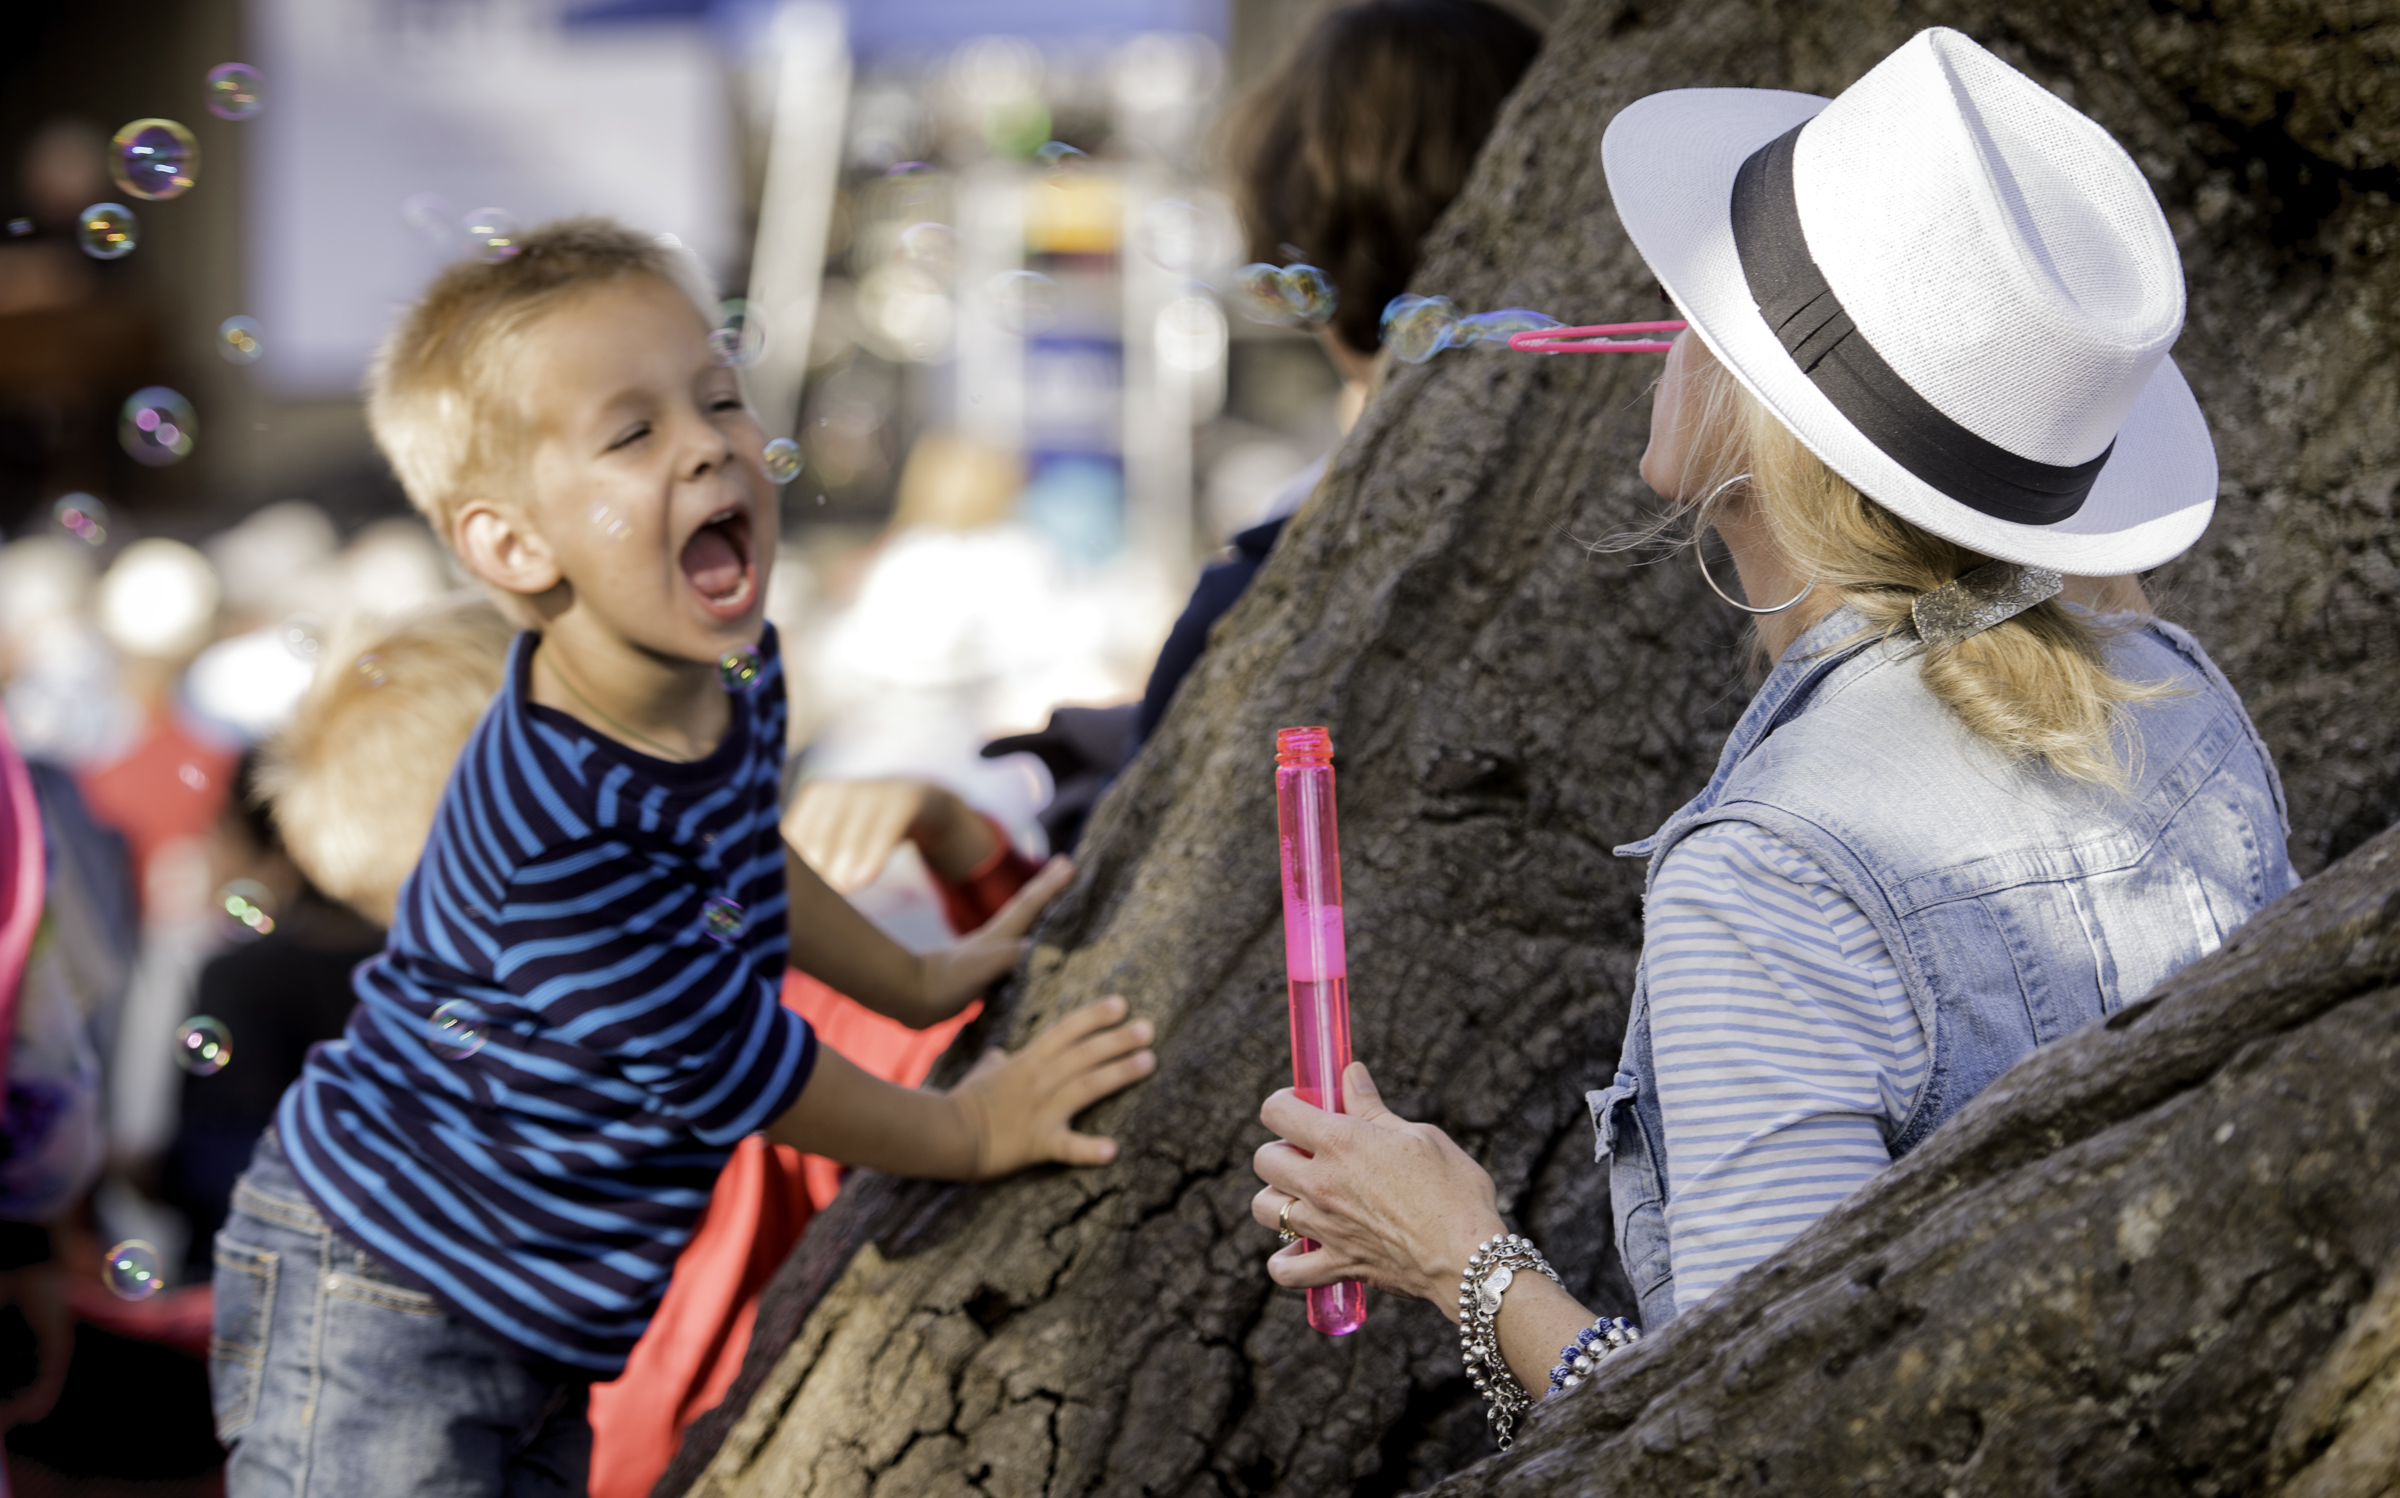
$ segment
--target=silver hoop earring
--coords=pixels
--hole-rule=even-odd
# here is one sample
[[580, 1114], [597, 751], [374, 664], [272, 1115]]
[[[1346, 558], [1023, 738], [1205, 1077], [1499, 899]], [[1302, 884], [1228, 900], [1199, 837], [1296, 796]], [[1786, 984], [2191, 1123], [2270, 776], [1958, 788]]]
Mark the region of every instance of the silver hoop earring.
[[[1752, 606], [1733, 599], [1715, 582], [1707, 567], [1703, 538], [1696, 536], [1694, 542], [1695, 558], [1706, 584], [1723, 602], [1749, 615], [1762, 617], [1776, 615], [1794, 608], [1811, 594], [1816, 580], [1813, 576], [1801, 592], [1783, 603], [1769, 607]], [[1723, 481], [1700, 503], [1699, 510], [1704, 516], [1707, 506], [1725, 489], [1752, 477], [1748, 472]]]

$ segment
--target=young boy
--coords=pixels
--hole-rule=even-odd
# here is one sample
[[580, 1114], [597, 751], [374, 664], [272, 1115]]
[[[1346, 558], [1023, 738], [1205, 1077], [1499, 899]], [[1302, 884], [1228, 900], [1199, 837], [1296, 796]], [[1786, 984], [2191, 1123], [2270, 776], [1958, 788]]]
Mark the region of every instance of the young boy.
[[[212, 1381], [231, 1494], [579, 1494], [585, 1490], [587, 1384], [615, 1373], [642, 1330], [730, 1147], [749, 1133], [892, 1173], [979, 1181], [1045, 1161], [1105, 1164], [1115, 1145], [1070, 1129], [1073, 1114], [1151, 1071], [1150, 1030], [1113, 997], [1063, 1017], [1014, 1056], [992, 1055], [946, 1094], [899, 1089], [831, 1053], [775, 995], [786, 957], [883, 1012], [921, 1026], [957, 1012], [1017, 959], [1021, 943], [991, 930], [921, 959], [902, 951], [784, 850], [774, 809], [785, 714], [775, 636], [761, 615], [777, 520], [757, 426], [708, 344], [712, 300], [683, 252], [603, 222], [581, 219], [534, 231], [510, 261], [453, 266], [402, 323], [370, 379], [369, 420], [410, 495], [473, 573], [532, 623], [459, 760], [381, 956], [359, 969], [360, 1006], [343, 1041], [314, 1053], [243, 1180], [218, 1247]], [[1062, 866], [1027, 888], [1038, 902], [1067, 875]]]

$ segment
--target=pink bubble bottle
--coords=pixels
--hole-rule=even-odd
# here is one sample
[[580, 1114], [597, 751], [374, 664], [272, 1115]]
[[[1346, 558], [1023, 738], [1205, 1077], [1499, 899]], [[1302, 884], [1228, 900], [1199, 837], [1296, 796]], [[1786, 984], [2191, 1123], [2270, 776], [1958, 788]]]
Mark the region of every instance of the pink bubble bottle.
[[[1351, 1058], [1341, 891], [1330, 734], [1324, 727], [1294, 727], [1277, 732], [1276, 779], [1294, 1089], [1301, 1100], [1335, 1113], [1345, 1112], [1341, 1078]], [[1365, 1286], [1352, 1280], [1307, 1291], [1307, 1317], [1312, 1327], [1331, 1336], [1357, 1331], [1366, 1318]], [[1314, 1241], [1302, 1240], [1302, 1251], [1316, 1249]]]

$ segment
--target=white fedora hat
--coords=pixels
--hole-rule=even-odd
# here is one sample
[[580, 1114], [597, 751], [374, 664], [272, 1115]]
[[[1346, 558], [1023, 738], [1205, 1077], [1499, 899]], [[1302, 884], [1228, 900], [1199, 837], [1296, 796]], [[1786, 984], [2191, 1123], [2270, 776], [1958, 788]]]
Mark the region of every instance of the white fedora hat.
[[2181, 553], [2202, 533], [2214, 508], [2217, 468], [2207, 425], [2168, 352], [2183, 324], [2185, 290], [2174, 240], [2142, 173], [2103, 129], [1956, 30], [1923, 30], [1833, 100], [1776, 90], [1696, 89], [1655, 94], [1632, 103], [1610, 123], [1602, 148], [1609, 187], [1626, 230], [1696, 333], [1752, 394], [1832, 468], [1872, 499], [1922, 528], [1993, 558], [2074, 574], [2113, 575], [2155, 567]]

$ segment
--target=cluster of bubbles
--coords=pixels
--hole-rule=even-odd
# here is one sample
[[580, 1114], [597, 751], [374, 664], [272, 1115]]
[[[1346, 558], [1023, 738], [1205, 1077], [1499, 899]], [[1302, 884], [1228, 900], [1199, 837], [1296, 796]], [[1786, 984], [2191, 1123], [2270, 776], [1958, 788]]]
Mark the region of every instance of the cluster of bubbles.
[[1330, 319], [1338, 306], [1338, 292], [1324, 270], [1301, 262], [1280, 267], [1262, 262], [1243, 266], [1236, 273], [1240, 307], [1250, 320], [1277, 325], [1322, 324]]
[[118, 429], [120, 444], [130, 457], [148, 466], [163, 466], [178, 461], [192, 452], [196, 428], [196, 415], [189, 401], [171, 388], [151, 385], [130, 394], [121, 408]]
[[724, 895], [716, 895], [705, 899], [702, 908], [702, 921], [707, 934], [717, 942], [729, 944], [739, 937], [744, 925], [743, 908], [739, 903]]
[[489, 1025], [478, 1008], [466, 1000], [451, 1000], [440, 1005], [432, 1013], [427, 1022], [427, 1042], [435, 1053], [448, 1060], [465, 1060], [479, 1053], [488, 1038]]
[[271, 934], [277, 925], [273, 916], [274, 896], [263, 884], [247, 878], [230, 881], [218, 893], [217, 902], [227, 921], [227, 934], [235, 940], [245, 941]]
[[195, 1015], [182, 1023], [175, 1032], [175, 1056], [185, 1072], [204, 1077], [215, 1074], [229, 1064], [233, 1053], [230, 1031], [222, 1021], [207, 1015]]
[[226, 319], [220, 326], [218, 336], [218, 352], [228, 362], [243, 366], [256, 362], [263, 352], [260, 324], [246, 315], [236, 315]]
[[803, 464], [803, 455], [800, 446], [791, 438], [775, 438], [766, 443], [762, 452], [762, 464], [769, 479], [779, 486], [787, 484], [797, 477]]
[[139, 224], [136, 215], [124, 205], [112, 202], [100, 202], [89, 206], [79, 215], [76, 232], [78, 247], [89, 257], [103, 261], [119, 259], [135, 250], [139, 240]]
[[1505, 346], [1512, 335], [1562, 326], [1560, 320], [1530, 309], [1514, 308], [1462, 316], [1448, 297], [1403, 294], [1386, 305], [1381, 322], [1382, 341], [1398, 359], [1415, 364], [1425, 363], [1442, 350], [1483, 344]]
[[258, 69], [245, 63], [229, 62], [213, 67], [206, 76], [207, 106], [213, 115], [231, 121], [243, 121], [255, 117], [264, 107], [262, 79]]
[[717, 663], [721, 685], [729, 692], [745, 692], [756, 683], [763, 669], [760, 657], [756, 649], [750, 646], [740, 646], [726, 652]]
[[113, 136], [109, 161], [111, 177], [120, 189], [139, 199], [156, 201], [176, 198], [196, 184], [200, 154], [197, 141], [187, 127], [171, 119], [148, 117], [130, 121]]
[[389, 681], [389, 670], [377, 654], [370, 652], [359, 656], [353, 664], [353, 669], [369, 689], [380, 688]]
[[161, 1256], [157, 1248], [146, 1240], [128, 1239], [108, 1249], [103, 1260], [103, 1279], [109, 1289], [119, 1297], [131, 1301], [146, 1300], [164, 1286], [164, 1272]]
[[755, 365], [764, 355], [767, 341], [765, 324], [744, 298], [729, 298], [720, 303], [720, 325], [709, 335], [709, 345], [718, 362], [726, 367], [745, 368]]
[[105, 505], [95, 496], [81, 492], [73, 492], [60, 497], [53, 506], [53, 519], [64, 529], [87, 545], [97, 547], [106, 542], [108, 514]]

